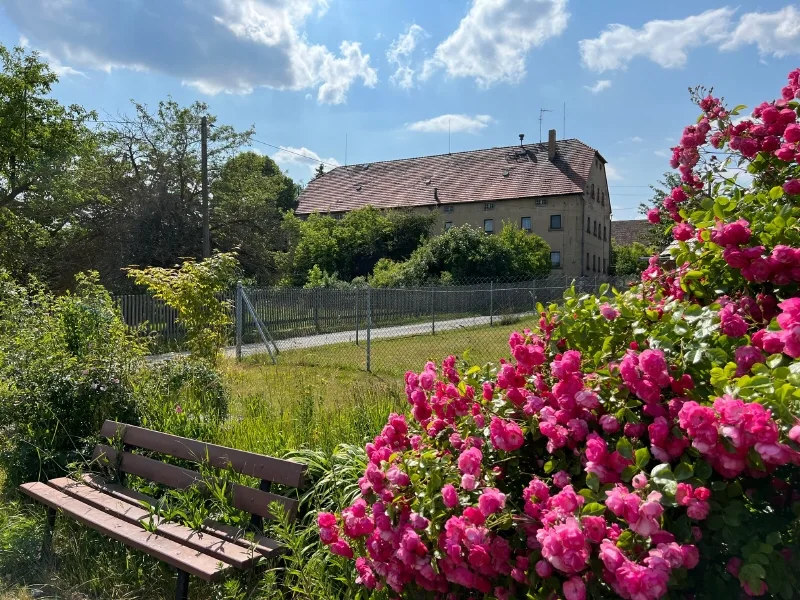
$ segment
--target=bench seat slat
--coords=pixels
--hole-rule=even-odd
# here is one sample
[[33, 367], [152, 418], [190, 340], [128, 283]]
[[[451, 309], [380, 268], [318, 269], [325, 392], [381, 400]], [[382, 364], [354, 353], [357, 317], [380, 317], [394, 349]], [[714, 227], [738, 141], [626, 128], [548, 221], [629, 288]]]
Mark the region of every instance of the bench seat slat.
[[59, 510], [87, 526], [130, 547], [148, 554], [179, 569], [208, 581], [218, 581], [231, 567], [210, 556], [187, 547], [161, 536], [146, 531], [140, 527], [99, 510], [41, 482], [33, 482], [20, 485], [21, 492], [45, 505]]
[[[101, 463], [107, 461], [113, 465], [119, 460], [120, 470], [175, 489], [185, 489], [194, 485], [204, 485], [200, 473], [143, 456], [126, 452], [120, 452], [106, 445], [100, 444], [95, 447], [93, 458]], [[269, 511], [269, 505], [273, 502], [278, 502], [284, 507], [291, 519], [296, 515], [298, 501], [246, 486], [234, 483], [231, 487], [231, 504], [236, 508], [263, 517], [273, 519], [274, 515]]]
[[305, 466], [294, 462], [199, 441], [113, 421], [106, 420], [99, 434], [109, 439], [120, 438], [124, 444], [130, 445], [187, 460], [204, 463], [223, 469], [230, 468], [242, 474], [288, 486], [298, 488], [303, 486]]
[[157, 515], [153, 515], [141, 505], [136, 506], [86, 485], [67, 478], [58, 478], [47, 481], [48, 485], [100, 510], [137, 525], [154, 520], [157, 534], [215, 557], [242, 570], [250, 568], [255, 562], [256, 558], [252, 551], [209, 533], [200, 533], [179, 524], [161, 520]]
[[[258, 535], [254, 536], [252, 542], [244, 537], [244, 532], [239, 528], [214, 521], [209, 519], [204, 522], [203, 530], [226, 540], [250, 549], [255, 543], [255, 550], [265, 557], [276, 555], [285, 551], [285, 547], [278, 542], [267, 537]], [[97, 474], [85, 474], [82, 479], [88, 485], [116, 498], [140, 507], [142, 501], [150, 505], [156, 505], [157, 499], [117, 484], [109, 482]]]

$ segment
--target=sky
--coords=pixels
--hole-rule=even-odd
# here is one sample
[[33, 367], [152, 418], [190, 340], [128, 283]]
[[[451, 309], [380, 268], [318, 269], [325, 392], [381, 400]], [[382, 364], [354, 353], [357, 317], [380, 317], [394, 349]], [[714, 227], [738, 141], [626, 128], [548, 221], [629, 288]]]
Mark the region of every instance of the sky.
[[539, 115], [546, 140], [548, 129], [556, 129], [558, 137], [578, 138], [597, 149], [606, 160], [614, 219], [638, 218], [637, 205], [651, 196], [648, 186], [657, 182], [668, 169], [669, 149], [700, 112], [689, 100], [688, 87], [710, 86], [731, 105], [749, 105], [778, 97], [788, 72], [800, 64], [800, 6], [776, 0], [727, 4], [703, 0], [659, 2], [635, 0], [107, 0], [0, 0], [0, 42], [7, 46], [22, 45], [40, 52], [61, 77], [52, 94], [64, 103], [78, 103], [108, 118], [132, 112], [131, 99], [153, 106], [169, 96], [183, 104], [204, 100], [221, 122], [242, 129], [255, 126], [253, 149], [271, 156], [294, 179], [307, 182], [321, 159], [328, 167], [517, 144], [521, 132], [527, 142], [539, 142]]

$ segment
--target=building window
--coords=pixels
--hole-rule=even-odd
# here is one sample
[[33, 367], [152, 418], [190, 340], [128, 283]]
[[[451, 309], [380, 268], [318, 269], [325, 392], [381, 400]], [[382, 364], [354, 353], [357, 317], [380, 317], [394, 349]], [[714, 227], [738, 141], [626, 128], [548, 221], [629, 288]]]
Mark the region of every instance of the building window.
[[594, 184], [592, 184], [591, 189], [591, 198], [594, 199], [595, 197], [595, 188]]
[[489, 233], [489, 234], [493, 233], [493, 219], [485, 219], [484, 222], [484, 229], [485, 233]]
[[531, 217], [521, 217], [521, 228], [522, 230], [527, 232], [531, 232], [532, 226], [531, 221]]
[[443, 207], [443, 212], [446, 213], [451, 213], [454, 211], [454, 207], [452, 206], [447, 206]]
[[485, 211], [492, 210], [496, 207], [495, 206], [493, 202], [489, 202], [484, 204], [484, 209]]
[[561, 230], [562, 226], [561, 215], [550, 215], [550, 230]]
[[588, 216], [587, 219], [587, 227], [586, 231], [587, 233], [591, 233], [591, 220]]
[[593, 226], [593, 233], [595, 237], [599, 237], [598, 234], [597, 223], [598, 222], [594, 221]]
[[453, 222], [451, 221], [446, 221], [444, 224], [444, 231], [449, 231], [453, 226]]
[[590, 269], [589, 263], [590, 255], [587, 251], [586, 258], [586, 271], [588, 272]]
[[601, 205], [604, 206], [605, 204], [605, 194], [603, 191], [601, 194]]
[[606, 235], [606, 227], [604, 224], [603, 229], [603, 240], [605, 241], [607, 239]]
[[560, 251], [551, 251], [550, 255], [551, 259], [551, 264], [553, 268], [561, 268], [561, 255]]
[[593, 268], [592, 270], [596, 272], [597, 270], [597, 259], [596, 255], [593, 255]]
[[547, 198], [537, 198], [535, 202], [535, 205], [538, 206], [546, 206], [547, 204]]
[[603, 271], [602, 271], [605, 275], [607, 266], [606, 263], [606, 258], [603, 258]]

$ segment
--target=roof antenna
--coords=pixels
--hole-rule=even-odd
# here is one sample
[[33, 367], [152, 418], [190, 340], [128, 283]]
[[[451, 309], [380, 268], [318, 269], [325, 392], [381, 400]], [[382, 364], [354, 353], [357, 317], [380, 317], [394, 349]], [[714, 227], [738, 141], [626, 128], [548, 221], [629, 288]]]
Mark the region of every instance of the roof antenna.
[[522, 133], [519, 134], [520, 146], [523, 147], [523, 144], [524, 134]]
[[542, 128], [543, 114], [546, 112], [552, 112], [552, 110], [548, 109], [540, 108], [539, 124], [540, 142], [541, 144], [542, 140]]

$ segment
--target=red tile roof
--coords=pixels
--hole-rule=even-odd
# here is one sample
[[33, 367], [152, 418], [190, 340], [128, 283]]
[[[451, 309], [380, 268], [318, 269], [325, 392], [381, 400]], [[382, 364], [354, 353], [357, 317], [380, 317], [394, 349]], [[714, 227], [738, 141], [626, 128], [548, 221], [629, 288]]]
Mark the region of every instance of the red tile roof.
[[547, 143], [478, 150], [465, 152], [338, 167], [311, 181], [299, 196], [298, 214], [343, 212], [371, 205], [378, 208], [403, 208], [408, 207], [583, 193], [595, 157], [605, 161], [596, 150], [575, 139], [557, 141], [555, 160], [548, 160]]
[[649, 223], [646, 219], [634, 219], [632, 220], [612, 221], [611, 226], [611, 237], [613, 241], [619, 245], [629, 245], [636, 242], [648, 245], [648, 233], [653, 229], [653, 225]]

